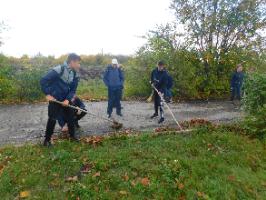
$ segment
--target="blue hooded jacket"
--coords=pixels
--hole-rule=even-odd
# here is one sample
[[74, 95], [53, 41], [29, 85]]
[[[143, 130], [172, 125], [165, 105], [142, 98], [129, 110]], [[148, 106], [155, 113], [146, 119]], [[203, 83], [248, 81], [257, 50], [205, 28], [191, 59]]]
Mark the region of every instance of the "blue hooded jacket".
[[112, 88], [116, 89], [119, 88], [123, 88], [124, 80], [124, 76], [123, 71], [119, 68], [115, 68], [111, 65], [108, 65], [106, 70], [104, 74], [103, 80], [105, 84], [108, 88]]
[[41, 78], [40, 82], [41, 88], [45, 95], [49, 95], [53, 96], [56, 100], [61, 101], [67, 100], [71, 101], [75, 95], [79, 80], [79, 77], [77, 73], [73, 70], [65, 63], [61, 65], [55, 67], [48, 72], [45, 76]]

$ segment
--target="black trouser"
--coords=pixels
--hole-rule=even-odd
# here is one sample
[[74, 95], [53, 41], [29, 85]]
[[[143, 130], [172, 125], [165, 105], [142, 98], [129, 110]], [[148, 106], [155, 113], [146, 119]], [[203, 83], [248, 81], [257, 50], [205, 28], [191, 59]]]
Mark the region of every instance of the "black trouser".
[[61, 105], [56, 103], [50, 102], [48, 106], [48, 122], [47, 122], [45, 138], [46, 140], [50, 141], [54, 131], [56, 123], [56, 119], [57, 120], [59, 115], [62, 115], [65, 122], [67, 123], [69, 131], [70, 136], [73, 137], [75, 136], [74, 117], [74, 110], [68, 107], [64, 107]]
[[160, 117], [164, 117], [163, 104], [160, 97], [156, 91], [154, 91], [154, 104], [155, 114], [158, 114], [159, 107], [160, 109]]

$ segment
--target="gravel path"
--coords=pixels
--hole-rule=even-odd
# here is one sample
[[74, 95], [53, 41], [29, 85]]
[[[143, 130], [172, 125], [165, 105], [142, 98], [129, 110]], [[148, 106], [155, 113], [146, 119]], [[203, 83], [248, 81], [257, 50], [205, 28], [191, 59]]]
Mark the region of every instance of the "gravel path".
[[[26, 142], [39, 141], [44, 134], [47, 117], [47, 104], [43, 103], [41, 104], [17, 105], [0, 105], [0, 145], [13, 144], [22, 144]], [[172, 104], [170, 105], [176, 117], [180, 121], [195, 118], [204, 118], [212, 121], [221, 122], [225, 122], [235, 120], [241, 117], [241, 113], [231, 102], [223, 101], [224, 102], [188, 103]], [[138, 130], [150, 129], [153, 128], [158, 127], [157, 120], [150, 120], [149, 116], [153, 114], [153, 104], [150, 103], [136, 102], [123, 102], [123, 111], [124, 117], [120, 117], [114, 116], [118, 121], [123, 123], [124, 128], [132, 128]], [[85, 118], [81, 120], [80, 124], [83, 128], [79, 132], [80, 135], [88, 135], [103, 134], [111, 131], [109, 123], [91, 116], [85, 116]], [[89, 111], [96, 114], [105, 116], [107, 103], [105, 102], [88, 102], [86, 105]], [[166, 110], [166, 121], [163, 125], [170, 125], [174, 123], [167, 111]], [[59, 131], [59, 127], [57, 126], [56, 130]]]

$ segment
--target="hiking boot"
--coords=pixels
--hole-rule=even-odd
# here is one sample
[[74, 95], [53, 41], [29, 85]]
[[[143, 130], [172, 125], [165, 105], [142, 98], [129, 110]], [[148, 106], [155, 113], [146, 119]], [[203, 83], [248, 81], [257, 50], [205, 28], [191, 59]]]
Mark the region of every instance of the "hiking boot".
[[53, 146], [50, 140], [45, 139], [43, 143], [43, 146], [49, 148], [51, 148]]
[[166, 120], [162, 117], [161, 117], [158, 122], [158, 124], [160, 124], [164, 122]]
[[156, 117], [158, 117], [158, 113], [155, 113], [149, 118], [152, 119]]

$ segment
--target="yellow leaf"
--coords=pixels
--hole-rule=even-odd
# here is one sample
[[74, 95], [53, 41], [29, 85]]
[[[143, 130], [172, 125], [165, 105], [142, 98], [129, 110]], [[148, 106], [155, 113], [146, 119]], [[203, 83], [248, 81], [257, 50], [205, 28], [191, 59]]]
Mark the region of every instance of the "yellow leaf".
[[96, 172], [92, 177], [100, 177], [100, 172]]
[[78, 181], [78, 177], [76, 176], [72, 176], [74, 177], [69, 177], [65, 180], [68, 182], [74, 182]]
[[125, 191], [120, 191], [119, 193], [122, 195], [127, 195], [127, 192]]
[[30, 192], [28, 191], [24, 191], [20, 192], [20, 193], [19, 197], [22, 198], [26, 198], [30, 196]]

